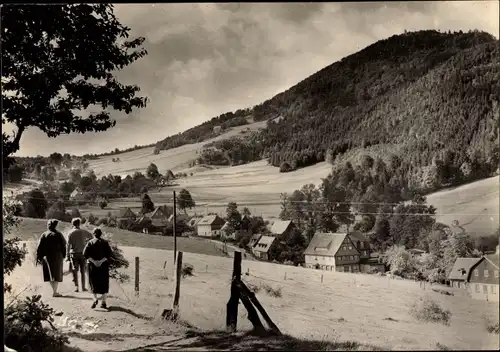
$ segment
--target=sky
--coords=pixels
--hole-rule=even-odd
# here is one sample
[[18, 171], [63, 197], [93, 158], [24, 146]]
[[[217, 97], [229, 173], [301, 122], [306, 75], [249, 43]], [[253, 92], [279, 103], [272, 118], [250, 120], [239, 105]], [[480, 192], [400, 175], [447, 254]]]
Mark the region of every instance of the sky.
[[117, 77], [125, 84], [137, 84], [150, 101], [146, 108], [134, 111], [128, 115], [117, 113], [112, 115], [117, 122], [115, 127], [105, 132], [81, 134], [63, 135], [55, 139], [46, 137], [39, 129], [31, 128], [23, 134], [19, 156], [48, 155], [53, 152], [65, 152], [77, 155], [106, 152], [116, 148], [122, 149], [136, 145], [151, 144], [226, 112], [254, 106], [289, 88], [319, 70], [377, 41], [408, 30], [438, 29], [444, 31], [477, 29], [486, 31], [498, 37], [499, 29], [499, 1], [446, 1], [426, 2], [331, 3], [181, 4], [115, 4], [115, 13], [122, 23], [130, 27], [132, 36], [144, 36], [148, 55], [117, 73]]

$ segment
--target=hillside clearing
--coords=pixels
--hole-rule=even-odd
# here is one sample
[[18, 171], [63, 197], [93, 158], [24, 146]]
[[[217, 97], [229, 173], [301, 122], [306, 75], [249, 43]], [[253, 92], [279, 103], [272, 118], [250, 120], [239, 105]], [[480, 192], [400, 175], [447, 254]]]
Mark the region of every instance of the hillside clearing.
[[[457, 291], [455, 296], [444, 296], [434, 292], [428, 286], [425, 291], [415, 282], [404, 280], [392, 280], [386, 277], [329, 272], [244, 260], [242, 269], [244, 281], [255, 286], [281, 288], [282, 298], [273, 297], [260, 290], [257, 296], [273, 320], [283, 332], [299, 339], [315, 340], [324, 342], [353, 341], [365, 346], [377, 346], [384, 349], [409, 350], [434, 349], [438, 343], [452, 349], [499, 349], [498, 336], [487, 332], [483, 325], [485, 319], [498, 320], [496, 303], [471, 300]], [[172, 251], [143, 248], [123, 247], [125, 255], [131, 262], [136, 255], [140, 258], [141, 282], [139, 298], [134, 296], [133, 281], [122, 285], [112, 282], [110, 306], [125, 308], [133, 311], [135, 319], [128, 310], [117, 308], [111, 312], [92, 311], [86, 307], [92, 302], [82, 293], [73, 295], [79, 298], [55, 299], [49, 296], [43, 299], [73, 317], [100, 319], [101, 330], [123, 340], [124, 329], [127, 324], [132, 326], [138, 340], [140, 330], [154, 335], [155, 328], [171, 335], [180, 333], [180, 328], [163, 325], [159, 327], [150, 322], [146, 324], [140, 316], [157, 317], [163, 309], [171, 306], [173, 290], [173, 267], [171, 259], [167, 264], [167, 270], [163, 270], [164, 259], [173, 257]], [[232, 259], [198, 254], [185, 253], [183, 261], [194, 266], [194, 276], [182, 280], [181, 289], [180, 314], [187, 323], [205, 332], [222, 331], [225, 327], [225, 311], [228, 298], [232, 264]], [[409, 315], [409, 308], [414, 301], [427, 295], [452, 312], [451, 326], [418, 322]], [[7, 279], [19, 289], [28, 285], [38, 292], [48, 293], [49, 289], [41, 283], [40, 270], [27, 262]], [[240, 304], [238, 331], [246, 331], [250, 329], [245, 310]], [[78, 340], [73, 340], [78, 348], [89, 337], [79, 333]], [[68, 295], [71, 285], [70, 280], [66, 279], [61, 292]], [[133, 276], [134, 267], [125, 270]], [[114, 347], [116, 342], [107, 342]], [[321, 274], [324, 278], [321, 284]]]

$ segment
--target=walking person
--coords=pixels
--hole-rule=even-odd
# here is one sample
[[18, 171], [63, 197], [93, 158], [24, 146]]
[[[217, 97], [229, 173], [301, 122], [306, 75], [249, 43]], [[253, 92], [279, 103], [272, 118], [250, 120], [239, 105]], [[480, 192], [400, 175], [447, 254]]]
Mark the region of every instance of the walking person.
[[78, 272], [80, 272], [81, 278], [81, 285], [82, 291], [87, 291], [86, 286], [86, 261], [83, 255], [83, 251], [87, 242], [93, 238], [90, 232], [80, 228], [81, 222], [81, 218], [73, 218], [72, 223], [73, 227], [68, 234], [67, 251], [71, 265], [73, 276], [73, 281], [76, 287], [75, 292], [79, 292], [78, 281]]
[[97, 228], [93, 232], [95, 238], [89, 241], [85, 247], [83, 253], [84, 257], [88, 260], [89, 280], [91, 289], [95, 299], [92, 305], [92, 310], [98, 305], [98, 295], [101, 295], [101, 308], [107, 309], [106, 297], [109, 291], [109, 262], [112, 255], [112, 251], [108, 241], [102, 239], [102, 233], [101, 229]]
[[57, 290], [58, 288], [58, 284], [63, 281], [63, 263], [66, 256], [66, 241], [62, 233], [56, 230], [58, 220], [52, 219], [48, 221], [47, 226], [48, 230], [41, 235], [37, 248], [36, 255], [36, 264], [42, 264], [43, 278], [45, 282], [50, 282], [53, 292], [53, 297], [61, 297]]

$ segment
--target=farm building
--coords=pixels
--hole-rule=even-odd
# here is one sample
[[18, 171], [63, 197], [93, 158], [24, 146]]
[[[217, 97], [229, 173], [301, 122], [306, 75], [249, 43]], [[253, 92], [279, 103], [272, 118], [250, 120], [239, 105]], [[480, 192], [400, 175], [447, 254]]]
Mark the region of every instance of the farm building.
[[247, 246], [251, 249], [253, 249], [258, 242], [262, 236], [262, 234], [253, 234], [251, 237], [249, 242]]
[[360, 256], [361, 254], [355, 246], [347, 233], [316, 233], [312, 239], [304, 253], [306, 267], [333, 271], [348, 272], [360, 272]]
[[278, 242], [274, 236], [266, 236], [262, 235], [258, 241], [252, 249], [253, 254], [258, 258], [264, 260], [271, 260], [269, 251]]
[[489, 255], [484, 255], [476, 264], [472, 266], [467, 280], [469, 283], [471, 297], [474, 299], [490, 301], [499, 301], [499, 255], [498, 250], [495, 254]]
[[187, 223], [188, 226], [192, 228], [193, 228], [197, 225], [198, 221], [202, 218], [200, 217], [198, 217], [194, 216], [196, 217], [191, 218]]
[[220, 127], [222, 126], [214, 126], [213, 128], [213, 132], [216, 133], [220, 133], [222, 128]]
[[82, 190], [80, 188], [76, 188], [73, 192], [72, 191], [69, 197], [72, 200], [82, 200], [84, 198], [84, 194]]
[[144, 217], [151, 219], [151, 224], [156, 227], [163, 227], [167, 225], [168, 221], [168, 217], [167, 215], [162, 207], [156, 207], [154, 211], [145, 215]]
[[222, 227], [225, 223], [225, 221], [217, 215], [210, 215], [202, 218], [197, 224], [197, 230], [198, 236], [206, 237], [210, 237], [220, 235], [220, 231]]
[[127, 207], [120, 210], [117, 216], [117, 219], [120, 220], [124, 219], [129, 220], [135, 221], [137, 217], [137, 216], [131, 209]]
[[221, 238], [226, 239], [235, 239], [236, 237], [236, 232], [230, 227], [229, 222], [225, 222], [225, 223], [220, 230]]
[[471, 269], [481, 258], [457, 258], [448, 276], [448, 279], [452, 287], [462, 288], [466, 289], [468, 286], [467, 279], [469, 275]]
[[349, 237], [356, 248], [360, 254], [360, 272], [369, 272], [375, 270], [381, 272], [385, 272], [385, 265], [378, 260], [378, 255], [372, 253], [371, 246], [369, 240], [366, 235], [358, 232], [349, 232]]
[[291, 233], [291, 231], [295, 228], [295, 224], [291, 221], [289, 221], [275, 220], [270, 229], [271, 234], [275, 236], [280, 236], [284, 235], [285, 236]]
[[[189, 215], [180, 213], [182, 214], [176, 214], [176, 222], [177, 224], [181, 223], [188, 224], [190, 220], [190, 219]], [[168, 216], [168, 221], [169, 223], [173, 223], [174, 219], [173, 213], [169, 218]]]

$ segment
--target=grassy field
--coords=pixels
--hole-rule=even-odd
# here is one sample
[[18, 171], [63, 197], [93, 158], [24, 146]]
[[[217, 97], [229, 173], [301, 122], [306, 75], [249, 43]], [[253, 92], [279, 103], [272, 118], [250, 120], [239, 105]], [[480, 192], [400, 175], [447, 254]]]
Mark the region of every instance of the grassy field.
[[[111, 174], [130, 174], [136, 171], [144, 172], [150, 163], [155, 163], [163, 174], [168, 168], [176, 172], [187, 172], [189, 177], [178, 180], [178, 186], [152, 190], [149, 194], [155, 204], [172, 204], [172, 190], [188, 189], [197, 203], [197, 207], [189, 212], [194, 213], [216, 212], [222, 215], [228, 202], [235, 201], [241, 207], [247, 206], [253, 214], [269, 218], [276, 218], [280, 211], [280, 194], [284, 192], [290, 193], [308, 183], [318, 184], [331, 172], [331, 165], [325, 162], [284, 174], [279, 172], [278, 168], [269, 166], [265, 160], [234, 167], [211, 167], [197, 166], [193, 168], [188, 167], [189, 162], [195, 159], [197, 154], [205, 144], [237, 135], [247, 129], [256, 130], [265, 126], [263, 122], [233, 128], [228, 132], [208, 141], [184, 146], [164, 151], [157, 155], [153, 155], [153, 148], [146, 148], [118, 155], [122, 162], [115, 163], [110, 160], [116, 156], [106, 156], [90, 162], [90, 167], [99, 176]], [[455, 219], [473, 235], [490, 235], [499, 227], [499, 177], [497, 176], [459, 187], [434, 193], [428, 196], [428, 202], [439, 210], [437, 220], [449, 224]], [[140, 201], [132, 199], [122, 199], [109, 204], [112, 211], [126, 205], [140, 210]], [[368, 148], [377, 155], [384, 155], [383, 151], [391, 146]], [[345, 158], [355, 159], [360, 157], [360, 150], [353, 150]], [[92, 208], [85, 211], [104, 215], [108, 212]]]
[[[106, 227], [101, 227], [104, 233], [111, 235], [112, 240], [124, 246], [161, 249], [168, 250], [173, 250], [173, 237], [155, 235], [151, 235]], [[216, 256], [220, 256], [224, 255], [219, 245], [207, 239], [194, 237], [179, 237], [177, 240], [177, 246], [178, 250], [187, 252], [204, 254]], [[30, 241], [37, 240], [42, 233], [46, 230], [47, 221], [40, 219], [32, 219], [24, 218], [18, 227], [13, 230], [11, 235], [6, 235], [6, 237], [11, 237], [16, 236], [25, 241]], [[64, 234], [72, 227], [69, 223], [60, 222], [57, 229]], [[89, 226], [88, 229], [94, 228]]]
[[[368, 275], [327, 272], [268, 263], [244, 260], [242, 266], [244, 282], [260, 289], [256, 296], [283, 333], [290, 335], [295, 339], [317, 341], [316, 345], [306, 345], [311, 349], [324, 349], [329, 344], [338, 343], [336, 349], [347, 349], [346, 345], [338, 345], [342, 341], [356, 341], [351, 347], [362, 349], [431, 350], [444, 347], [461, 350], [484, 349], [499, 349], [498, 335], [489, 334], [485, 328], [486, 321], [498, 321], [498, 304], [472, 300], [466, 297], [462, 291], [454, 291], [456, 296], [446, 296], [432, 291], [428, 285], [425, 290], [415, 282]], [[157, 318], [163, 308], [171, 307], [174, 286], [172, 260], [168, 261], [166, 270], [162, 269], [164, 260], [173, 256], [171, 251], [147, 248], [123, 247], [125, 256], [132, 262], [137, 255], [140, 259], [140, 296], [134, 296], [133, 282], [122, 284], [112, 282], [110, 306], [118, 307], [107, 313], [87, 309], [91, 301], [82, 294], [69, 294], [71, 287], [69, 278], [63, 284], [62, 293], [67, 295], [66, 299], [43, 298], [57, 308], [65, 311], [65, 316], [100, 322], [99, 332], [73, 333], [73, 342], [88, 351], [97, 349], [98, 336], [107, 336], [107, 345], [123, 345], [125, 341], [130, 341], [131, 347], [140, 344], [158, 343], [154, 350], [163, 350], [158, 332], [169, 341], [173, 338], [166, 336], [181, 333], [168, 326], [144, 321], [144, 317]], [[212, 332], [224, 329], [226, 306], [229, 295], [232, 259], [185, 252], [183, 262], [194, 266], [194, 276], [183, 278], [181, 285], [180, 314], [183, 320], [200, 331]], [[421, 297], [430, 297], [452, 313], [451, 324], [447, 326], [434, 323], [421, 323], [408, 314], [411, 304]], [[31, 285], [30, 291], [45, 292], [49, 289], [40, 283], [39, 270], [28, 263], [18, 269], [7, 280], [19, 288]], [[240, 304], [238, 328], [241, 332], [251, 329], [244, 308]], [[240, 339], [226, 338], [226, 345], [234, 349], [242, 348]], [[245, 348], [270, 348], [273, 343], [254, 340], [255, 344]], [[200, 341], [198, 336], [198, 345], [210, 349], [222, 347], [215, 342]], [[279, 294], [268, 294], [266, 290], [275, 290]], [[133, 266], [126, 271], [133, 277]], [[192, 350], [196, 344], [191, 344], [184, 349]], [[174, 348], [168, 341], [166, 350]], [[94, 342], [94, 349], [89, 347]]]

